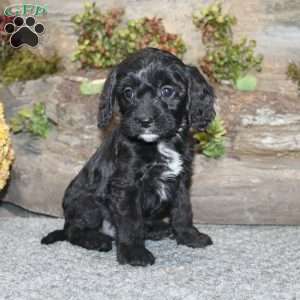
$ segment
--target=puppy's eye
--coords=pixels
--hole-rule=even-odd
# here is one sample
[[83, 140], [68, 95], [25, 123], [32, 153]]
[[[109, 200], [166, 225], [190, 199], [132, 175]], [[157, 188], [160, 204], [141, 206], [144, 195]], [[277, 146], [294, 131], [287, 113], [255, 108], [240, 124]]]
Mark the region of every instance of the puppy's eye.
[[169, 86], [165, 86], [161, 88], [161, 96], [167, 98], [171, 97], [171, 95], [172, 97], [175, 91], [173, 87]]
[[127, 100], [131, 100], [133, 97], [133, 89], [131, 87], [127, 87], [123, 90], [123, 94], [126, 99]]

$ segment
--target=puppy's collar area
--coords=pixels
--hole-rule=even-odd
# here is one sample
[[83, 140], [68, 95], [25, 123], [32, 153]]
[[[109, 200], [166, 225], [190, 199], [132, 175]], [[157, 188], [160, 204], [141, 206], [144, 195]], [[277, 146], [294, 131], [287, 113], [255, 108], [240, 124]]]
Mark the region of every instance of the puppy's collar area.
[[[160, 138], [161, 137], [157, 134], [152, 133], [146, 130], [147, 131], [143, 133], [138, 136], [139, 139], [144, 141], [148, 143], [157, 142]], [[182, 138], [182, 136], [180, 136], [184, 133], [185, 127], [185, 123], [183, 123], [181, 127], [177, 130], [175, 135], [173, 136], [175, 137]]]
[[[150, 133], [145, 133], [138, 136], [139, 139], [144, 141], [145, 142], [149, 143], [158, 142], [160, 139], [159, 135]], [[182, 128], [180, 128], [174, 136], [168, 138], [172, 138], [171, 139], [176, 137], [182, 140], [182, 136], [184, 129]]]

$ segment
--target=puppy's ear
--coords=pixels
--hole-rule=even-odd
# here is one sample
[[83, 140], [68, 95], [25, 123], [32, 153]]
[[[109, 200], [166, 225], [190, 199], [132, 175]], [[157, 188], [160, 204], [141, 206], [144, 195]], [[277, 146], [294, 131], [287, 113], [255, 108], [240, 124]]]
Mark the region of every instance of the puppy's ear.
[[108, 76], [108, 77], [105, 82], [104, 85], [100, 98], [100, 102], [98, 114], [98, 128], [102, 128], [106, 127], [109, 123], [112, 117], [114, 104], [115, 102], [115, 94], [116, 76], [117, 72], [116, 69], [113, 69]]
[[205, 78], [201, 74], [197, 68], [193, 66], [186, 66], [186, 70], [188, 79], [188, 107], [190, 126], [197, 131], [204, 130], [215, 117], [214, 102], [215, 97], [213, 89], [207, 82]]

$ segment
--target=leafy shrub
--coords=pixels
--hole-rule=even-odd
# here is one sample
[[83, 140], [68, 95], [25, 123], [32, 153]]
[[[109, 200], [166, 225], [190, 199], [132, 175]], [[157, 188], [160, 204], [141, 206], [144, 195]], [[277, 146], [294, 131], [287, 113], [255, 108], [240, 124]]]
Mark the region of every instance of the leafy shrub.
[[193, 16], [193, 21], [194, 25], [202, 31], [202, 42], [207, 45], [208, 44], [215, 44], [219, 42], [217, 41], [222, 41], [226, 39], [232, 38], [232, 26], [236, 25], [237, 21], [236, 17], [228, 14], [222, 14], [222, 8], [221, 3], [216, 3], [204, 8], [202, 11], [196, 12]]
[[51, 124], [46, 114], [46, 111], [44, 103], [39, 102], [34, 104], [33, 108], [31, 109], [27, 107], [20, 110], [10, 121], [11, 129], [13, 133], [28, 132], [33, 135], [39, 137], [46, 138], [51, 128]]
[[100, 68], [105, 68], [117, 64], [121, 58], [111, 54], [115, 51], [115, 39], [113, 38], [116, 28], [121, 22], [122, 16], [124, 12], [123, 10], [115, 9], [104, 14], [99, 10], [96, 7], [95, 3], [86, 3], [84, 7], [84, 12], [81, 14], [73, 16], [71, 20], [75, 25], [76, 31], [79, 35], [78, 40], [78, 48], [74, 55], [74, 60], [79, 61], [84, 66]]
[[142, 48], [150, 46], [166, 50], [178, 56], [182, 56], [186, 50], [185, 45], [179, 35], [167, 33], [160, 18], [144, 18], [136, 20], [132, 20], [128, 21], [125, 27], [120, 25], [125, 10], [119, 9], [113, 9], [104, 14], [96, 7], [95, 3], [86, 3], [84, 13], [72, 17], [73, 22], [79, 35], [78, 42], [78, 48], [74, 55], [74, 61], [80, 61], [82, 66], [101, 68], [107, 68], [116, 65], [130, 54]]
[[224, 80], [227, 80], [233, 83], [238, 79], [243, 76], [247, 74], [250, 70], [261, 71], [262, 56], [254, 56], [254, 50], [256, 46], [256, 42], [253, 40], [248, 41], [248, 40], [244, 38], [239, 43], [234, 43], [229, 40], [224, 40], [223, 44], [218, 44], [218, 46], [214, 48], [208, 48], [205, 56], [201, 62], [201, 67], [206, 74], [210, 77], [213, 77], [216, 81], [220, 82]]
[[299, 92], [300, 92], [300, 64], [297, 64], [293, 62], [288, 65], [287, 74], [288, 78], [297, 83]]
[[202, 31], [202, 40], [206, 48], [206, 55], [200, 60], [200, 65], [203, 71], [211, 78], [218, 82], [229, 81], [233, 84], [240, 78], [244, 76], [248, 73], [253, 70], [258, 72], [261, 71], [261, 66], [263, 58], [261, 55], [255, 55], [254, 52], [256, 45], [255, 41], [244, 38], [237, 42], [233, 41], [232, 27], [237, 21], [235, 17], [227, 14], [223, 14], [222, 10], [222, 6], [220, 2], [216, 2], [203, 9], [202, 11], [198, 12], [193, 15], [193, 21], [196, 27]]
[[224, 137], [226, 133], [224, 126], [224, 122], [217, 116], [211, 123], [207, 129], [203, 132], [198, 132], [194, 134], [194, 137], [197, 142], [197, 147], [198, 151], [208, 157], [213, 158], [218, 158], [222, 157], [225, 153]]
[[60, 60], [57, 55], [51, 57], [46, 59], [39, 55], [35, 54], [24, 48], [20, 49], [16, 49], [12, 48], [9, 42], [9, 35], [5, 33], [4, 28], [7, 23], [12, 22], [13, 17], [0, 16], [0, 71], [1, 69], [0, 77], [0, 81], [2, 81], [6, 84], [8, 84], [18, 80], [26, 80], [35, 79], [45, 74], [52, 74], [58, 71], [59, 67], [58, 68]]
[[41, 56], [33, 53], [25, 48], [20, 49], [16, 49], [12, 55], [9, 59], [5, 64], [2, 73], [2, 80], [5, 84], [9, 84], [15, 81], [22, 80], [29, 80], [36, 79], [46, 74], [51, 74], [56, 73], [59, 69], [59, 65], [60, 59], [57, 55], [47, 58]]

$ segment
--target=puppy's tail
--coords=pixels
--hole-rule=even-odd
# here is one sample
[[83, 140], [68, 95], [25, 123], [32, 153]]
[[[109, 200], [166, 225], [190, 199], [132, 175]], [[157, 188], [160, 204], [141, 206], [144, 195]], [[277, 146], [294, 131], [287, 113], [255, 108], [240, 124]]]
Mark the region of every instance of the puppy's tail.
[[66, 236], [64, 230], [56, 230], [54, 231], [49, 233], [49, 234], [42, 238], [41, 243], [44, 244], [50, 244], [54, 243], [58, 241], [64, 241], [66, 240]]

